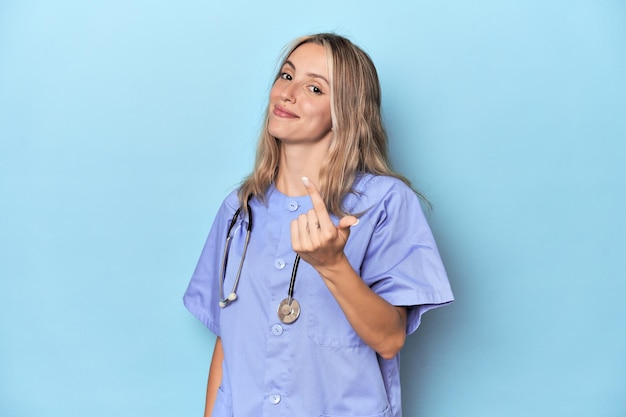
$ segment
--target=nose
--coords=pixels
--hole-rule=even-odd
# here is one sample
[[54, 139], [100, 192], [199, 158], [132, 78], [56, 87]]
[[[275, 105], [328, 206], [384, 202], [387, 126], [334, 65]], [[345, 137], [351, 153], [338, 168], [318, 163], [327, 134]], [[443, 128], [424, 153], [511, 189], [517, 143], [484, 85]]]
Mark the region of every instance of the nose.
[[295, 83], [291, 82], [291, 83], [286, 84], [283, 88], [280, 93], [280, 96], [283, 101], [294, 102], [296, 98], [295, 89], [296, 88]]

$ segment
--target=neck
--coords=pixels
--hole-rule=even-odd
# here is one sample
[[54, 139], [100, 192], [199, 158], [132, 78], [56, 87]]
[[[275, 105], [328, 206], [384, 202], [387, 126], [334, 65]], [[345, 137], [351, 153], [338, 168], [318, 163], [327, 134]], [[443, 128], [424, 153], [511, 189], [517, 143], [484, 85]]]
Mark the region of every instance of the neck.
[[296, 146], [292, 145], [286, 146], [283, 144], [281, 151], [281, 156], [280, 163], [275, 185], [278, 190], [282, 193], [289, 196], [302, 196], [307, 195], [307, 191], [302, 182], [302, 177], [306, 176], [314, 184], [319, 187], [319, 174], [322, 163], [327, 154], [327, 148], [322, 149], [305, 146]]

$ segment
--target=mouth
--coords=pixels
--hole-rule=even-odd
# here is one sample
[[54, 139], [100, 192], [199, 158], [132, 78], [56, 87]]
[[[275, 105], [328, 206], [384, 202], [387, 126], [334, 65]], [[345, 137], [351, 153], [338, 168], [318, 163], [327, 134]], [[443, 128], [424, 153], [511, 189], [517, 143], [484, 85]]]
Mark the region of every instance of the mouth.
[[297, 118], [299, 117], [295, 114], [277, 105], [274, 105], [273, 108], [272, 113], [276, 116], [282, 118]]

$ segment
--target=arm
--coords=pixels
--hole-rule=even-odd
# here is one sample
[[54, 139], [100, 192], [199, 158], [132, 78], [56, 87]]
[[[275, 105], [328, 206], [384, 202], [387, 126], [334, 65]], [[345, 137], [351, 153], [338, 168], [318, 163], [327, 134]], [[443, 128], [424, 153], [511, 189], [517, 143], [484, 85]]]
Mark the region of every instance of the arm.
[[209, 417], [211, 416], [218, 390], [222, 380], [222, 363], [224, 358], [224, 354], [220, 337], [217, 337], [211, 362], [207, 385], [206, 402], [205, 406], [204, 417]]
[[368, 287], [351, 266], [343, 251], [350, 233], [350, 228], [359, 222], [354, 216], [347, 216], [341, 219], [337, 228], [332, 222], [317, 188], [307, 180], [302, 178], [313, 203], [313, 209], [292, 222], [291, 226], [292, 246], [296, 252], [316, 269], [339, 304], [354, 330], [364, 341], [384, 358], [392, 358], [403, 346], [406, 335], [407, 308], [393, 306]]
[[369, 288], [353, 269], [344, 255], [343, 258], [335, 264], [316, 267], [330, 291], [334, 296], [352, 327], [361, 339], [385, 359], [390, 359], [396, 355], [404, 345], [406, 334], [407, 308], [393, 306]]

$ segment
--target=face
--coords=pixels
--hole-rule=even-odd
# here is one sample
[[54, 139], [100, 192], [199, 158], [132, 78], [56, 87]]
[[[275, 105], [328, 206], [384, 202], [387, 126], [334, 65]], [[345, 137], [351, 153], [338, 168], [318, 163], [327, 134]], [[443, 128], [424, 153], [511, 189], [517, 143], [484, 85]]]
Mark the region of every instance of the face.
[[331, 128], [330, 91], [329, 76], [325, 50], [323, 46], [311, 43], [306, 43], [296, 48], [289, 56], [271, 90], [268, 129], [270, 134], [285, 143], [315, 143], [329, 139], [332, 135]]

